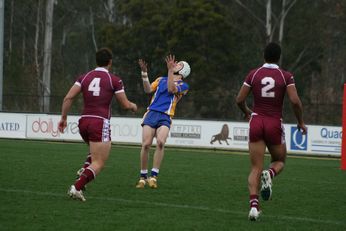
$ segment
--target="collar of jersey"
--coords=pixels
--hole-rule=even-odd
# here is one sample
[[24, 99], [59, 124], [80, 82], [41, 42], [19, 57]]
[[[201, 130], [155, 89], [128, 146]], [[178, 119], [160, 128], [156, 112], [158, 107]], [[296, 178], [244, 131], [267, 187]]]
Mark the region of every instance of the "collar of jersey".
[[107, 72], [108, 74], [108, 70], [106, 68], [102, 67], [98, 67], [94, 69], [96, 70], [94, 71], [100, 71]]
[[276, 64], [268, 63], [263, 64], [263, 67], [268, 68], [277, 69], [280, 67]]

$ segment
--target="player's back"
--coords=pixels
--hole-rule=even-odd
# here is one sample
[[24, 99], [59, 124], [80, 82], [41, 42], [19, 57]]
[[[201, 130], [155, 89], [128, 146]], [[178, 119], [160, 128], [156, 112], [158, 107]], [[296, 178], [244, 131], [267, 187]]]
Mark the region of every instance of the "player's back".
[[291, 84], [294, 84], [294, 79], [291, 73], [285, 71], [281, 69], [275, 64], [264, 64], [263, 66], [253, 70], [250, 72], [245, 81], [245, 83], [252, 88], [254, 103], [253, 112], [261, 115], [274, 117], [281, 118], [282, 114], [283, 102], [286, 91], [286, 87]]
[[97, 68], [83, 75], [75, 82], [80, 84], [83, 95], [84, 103], [83, 116], [98, 116], [104, 118], [109, 119], [111, 115], [111, 103], [114, 93], [117, 92], [123, 91], [123, 86], [122, 82], [120, 78], [109, 73], [107, 69], [103, 68]]

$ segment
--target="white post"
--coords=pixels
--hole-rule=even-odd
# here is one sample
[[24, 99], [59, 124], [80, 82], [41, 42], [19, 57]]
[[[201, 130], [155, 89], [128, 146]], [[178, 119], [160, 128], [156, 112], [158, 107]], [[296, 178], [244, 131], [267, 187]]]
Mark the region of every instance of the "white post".
[[272, 31], [271, 16], [272, 12], [271, 7], [271, 0], [267, 0], [266, 11], [266, 32], [267, 40], [270, 40], [266, 42], [271, 42], [271, 35]]
[[50, 110], [50, 98], [51, 90], [50, 92], [51, 68], [51, 60], [52, 38], [53, 20], [54, 0], [47, 0], [46, 12], [45, 29], [44, 50], [43, 71], [43, 87], [44, 95], [43, 93], [44, 101], [44, 112], [48, 113]]
[[0, 0], [0, 111], [4, 110], [3, 109], [3, 52], [4, 34], [4, 0]]

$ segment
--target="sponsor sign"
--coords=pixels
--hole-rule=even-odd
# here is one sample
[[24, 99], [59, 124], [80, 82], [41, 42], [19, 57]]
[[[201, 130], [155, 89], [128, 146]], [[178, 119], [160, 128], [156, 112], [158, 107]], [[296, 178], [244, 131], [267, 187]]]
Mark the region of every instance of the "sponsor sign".
[[341, 155], [341, 150], [342, 132], [342, 128], [340, 127], [324, 126], [316, 126], [309, 129], [309, 133], [310, 131], [312, 136], [311, 139], [311, 145], [310, 150], [312, 153], [339, 154]]
[[58, 123], [60, 120], [60, 116], [54, 115], [50, 115], [41, 114], [37, 115], [27, 115], [27, 127], [26, 125], [27, 132], [27, 137], [30, 138], [49, 139], [60, 140], [58, 139], [65, 140], [81, 140], [79, 133], [78, 125], [78, 121], [79, 117], [77, 116], [68, 116], [67, 122], [67, 126], [64, 131], [64, 133], [60, 133], [58, 130]]
[[174, 124], [171, 126], [170, 133], [170, 137], [181, 138], [201, 139], [201, 125], [190, 125], [178, 124]]
[[[219, 121], [187, 120], [173, 119], [173, 121], [166, 144], [172, 146], [199, 147], [225, 149], [248, 150], [248, 134], [249, 132], [248, 123]], [[79, 116], [68, 116], [67, 126], [63, 134], [58, 131], [57, 127], [61, 115], [34, 114], [0, 113], [0, 137], [9, 138], [17, 138], [67, 140], [82, 141], [79, 133], [78, 124]], [[308, 126], [308, 134], [303, 136], [293, 124], [285, 124], [286, 140], [288, 152], [291, 153], [341, 156], [341, 150], [342, 128], [330, 126]], [[112, 142], [121, 142], [126, 143], [141, 144], [142, 136], [141, 118], [134, 118], [112, 117], [110, 121], [111, 135]], [[156, 140], [154, 139], [154, 145]]]
[[233, 137], [234, 141], [244, 142], [248, 142], [249, 138], [249, 128], [247, 127], [234, 127], [233, 130]]
[[[224, 144], [231, 145], [228, 143], [232, 141], [232, 139], [230, 135], [230, 126], [226, 123], [224, 123], [224, 124], [216, 126], [217, 127], [215, 128], [220, 127], [219, 132], [215, 133], [215, 131], [213, 135], [211, 135], [211, 139], [210, 144], [212, 145], [215, 143], [220, 145]], [[212, 130], [211, 127], [210, 129]]]
[[303, 135], [297, 127], [298, 126], [291, 126], [291, 133], [290, 140], [291, 150], [298, 151], [306, 151], [307, 149], [308, 139], [309, 133], [305, 135]]
[[26, 136], [25, 132], [26, 130], [26, 114], [3, 113], [2, 113], [0, 113], [0, 137], [5, 138], [25, 138]]
[[198, 147], [200, 146], [203, 135], [203, 128], [201, 122], [198, 120], [190, 121], [192, 120], [185, 120], [173, 119], [173, 120], [169, 134], [169, 136], [166, 142], [167, 145], [181, 146], [185, 146]]

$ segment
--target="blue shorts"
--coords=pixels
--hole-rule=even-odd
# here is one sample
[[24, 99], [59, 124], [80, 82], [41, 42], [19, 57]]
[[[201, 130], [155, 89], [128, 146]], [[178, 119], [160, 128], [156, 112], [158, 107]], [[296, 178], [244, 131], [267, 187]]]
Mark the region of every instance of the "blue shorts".
[[171, 120], [170, 116], [165, 113], [156, 111], [151, 111], [151, 110], [147, 112], [144, 115], [142, 124], [141, 124], [142, 126], [147, 125], [155, 129], [159, 128], [161, 126], [167, 126], [169, 129], [171, 124]]

